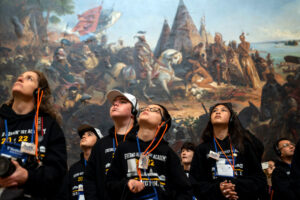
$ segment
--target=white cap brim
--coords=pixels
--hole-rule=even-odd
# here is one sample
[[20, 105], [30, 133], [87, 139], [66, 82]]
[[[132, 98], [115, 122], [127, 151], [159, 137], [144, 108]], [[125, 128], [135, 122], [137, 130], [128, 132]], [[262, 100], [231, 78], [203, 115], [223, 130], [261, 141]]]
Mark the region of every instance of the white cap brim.
[[121, 91], [117, 90], [113, 90], [109, 91], [106, 97], [108, 101], [112, 104], [116, 97], [121, 96], [125, 97], [127, 100], [127, 98]]
[[107, 97], [106, 97], [111, 104], [113, 104], [113, 100], [114, 101], [116, 97], [121, 96], [127, 99], [132, 105], [135, 110], [139, 109], [138, 108], [138, 105], [136, 97], [134, 95], [127, 93], [122, 93], [121, 91], [117, 90], [112, 90], [108, 92]]

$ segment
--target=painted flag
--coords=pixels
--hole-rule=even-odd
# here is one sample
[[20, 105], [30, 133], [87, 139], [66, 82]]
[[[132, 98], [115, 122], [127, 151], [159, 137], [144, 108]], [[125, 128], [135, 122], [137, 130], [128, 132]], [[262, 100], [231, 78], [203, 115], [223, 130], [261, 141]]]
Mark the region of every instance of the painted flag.
[[78, 15], [78, 19], [79, 21], [75, 27], [73, 29], [74, 33], [75, 31], [79, 32], [80, 36], [85, 35], [89, 33], [94, 32], [96, 31], [99, 19], [100, 13], [102, 8], [100, 5], [99, 7], [93, 8], [88, 10], [81, 15]]
[[121, 14], [122, 13], [111, 10], [107, 10], [103, 9], [101, 12], [100, 17], [97, 28], [97, 31], [95, 32], [101, 32], [109, 28], [110, 27], [120, 18]]

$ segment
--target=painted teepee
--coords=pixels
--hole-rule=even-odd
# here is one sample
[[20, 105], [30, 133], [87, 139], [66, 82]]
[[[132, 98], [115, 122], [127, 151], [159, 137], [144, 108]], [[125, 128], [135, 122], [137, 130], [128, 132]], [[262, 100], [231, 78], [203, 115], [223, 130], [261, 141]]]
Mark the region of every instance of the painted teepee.
[[165, 50], [166, 50], [166, 44], [169, 38], [170, 32], [170, 27], [166, 19], [165, 18], [163, 26], [159, 39], [155, 48], [154, 53], [155, 57], [159, 57], [161, 53]]
[[199, 33], [186, 7], [183, 1], [184, 0], [180, 0], [179, 3], [176, 14], [168, 41], [166, 45], [166, 48], [170, 48], [175, 49], [180, 51], [184, 54], [190, 54], [192, 51], [193, 47], [197, 45], [200, 42], [204, 42]]

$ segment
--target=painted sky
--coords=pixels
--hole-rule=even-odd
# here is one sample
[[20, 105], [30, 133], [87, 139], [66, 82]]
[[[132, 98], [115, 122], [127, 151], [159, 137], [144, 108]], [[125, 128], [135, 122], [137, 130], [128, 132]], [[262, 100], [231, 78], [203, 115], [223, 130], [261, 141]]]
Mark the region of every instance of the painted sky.
[[[244, 31], [247, 35], [247, 40], [251, 42], [255, 42], [290, 39], [300, 39], [300, 0], [250, 0], [246, 1], [236, 0], [183, 0], [197, 28], [200, 26], [200, 19], [204, 14], [206, 17], [206, 26], [208, 31], [212, 34], [216, 32], [221, 32], [225, 41], [234, 40], [238, 40], [239, 35]], [[171, 28], [178, 5], [179, 0], [104, 0], [103, 5], [104, 9], [113, 9], [122, 13], [120, 18], [113, 27], [107, 30], [109, 42], [113, 42], [121, 38], [125, 41], [125, 45], [132, 46], [135, 42], [134, 35], [139, 31], [146, 31], [146, 38], [152, 48], [155, 48], [156, 43], [160, 34], [164, 19], [166, 18]], [[62, 17], [63, 22], [72, 28], [77, 24], [77, 14], [81, 14], [86, 10], [94, 7], [100, 4], [101, 0], [74, 0], [75, 4], [75, 15], [67, 15]], [[66, 27], [62, 23], [61, 27]]]

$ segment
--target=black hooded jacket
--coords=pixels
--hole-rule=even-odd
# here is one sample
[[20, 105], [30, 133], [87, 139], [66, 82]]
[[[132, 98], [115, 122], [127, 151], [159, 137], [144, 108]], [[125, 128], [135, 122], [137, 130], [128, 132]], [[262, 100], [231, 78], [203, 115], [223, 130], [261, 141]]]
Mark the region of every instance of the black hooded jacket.
[[298, 199], [300, 199], [300, 189], [299, 191], [300, 185], [300, 139], [297, 143], [293, 158], [292, 163], [291, 171], [292, 187], [295, 194]]
[[73, 164], [70, 168], [68, 174], [68, 199], [71, 200], [78, 200], [80, 185], [84, 186], [83, 185], [83, 182], [85, 166], [85, 162], [83, 154], [82, 152], [80, 155], [80, 160]]
[[[39, 117], [40, 121], [39, 126], [39, 143], [38, 154], [41, 162], [40, 162], [39, 166], [33, 156], [28, 156], [26, 163], [22, 163], [23, 167], [28, 170], [28, 178], [25, 184], [20, 188], [23, 188], [26, 195], [33, 199], [53, 199], [62, 183], [64, 175], [66, 174], [67, 168], [67, 162], [66, 164], [67, 156], [65, 138], [61, 128], [55, 120], [47, 114], [40, 111]], [[19, 115], [14, 112], [11, 107], [4, 104], [0, 109], [0, 120], [1, 140], [0, 149], [2, 149], [6, 136], [4, 121], [7, 120], [8, 136], [8, 142], [11, 142], [15, 144], [19, 144], [22, 142], [31, 142], [32, 134], [32, 130], [35, 113], [34, 111], [24, 115]]]
[[291, 167], [290, 165], [286, 163], [281, 161], [277, 161], [275, 165], [275, 168], [272, 174], [272, 188], [274, 192], [273, 196], [273, 200], [283, 200], [287, 199], [292, 200], [296, 200], [296, 198], [294, 193], [292, 189], [291, 178]]
[[[139, 158], [139, 153], [136, 136], [131, 136], [127, 141], [120, 145], [117, 150], [107, 177], [107, 184], [108, 190], [114, 200], [127, 199], [133, 199], [138, 198], [144, 195], [148, 195], [154, 192], [154, 186], [158, 195], [158, 199], [163, 200], [169, 200], [176, 199], [181, 200], [192, 199], [191, 190], [191, 186], [180, 163], [179, 157], [176, 154], [168, 145], [168, 143], [163, 140], [149, 155], [149, 166], [145, 174], [144, 170], [141, 170], [141, 175], [145, 188], [139, 193], [135, 194], [131, 193], [127, 185], [129, 179], [138, 179], [137, 168], [136, 164]], [[146, 148], [150, 145], [151, 141], [145, 142], [139, 139], [140, 151], [144, 152]], [[157, 143], [154, 142], [150, 149]]]
[[[236, 155], [233, 154], [235, 158], [234, 166], [236, 174], [234, 177], [224, 177], [216, 176], [217, 170], [215, 159], [208, 157], [209, 152], [212, 151], [216, 152], [213, 137], [210, 142], [205, 142], [201, 144], [196, 148], [192, 162], [190, 172], [190, 178], [193, 188], [194, 194], [198, 199], [209, 200], [218, 200], [227, 199], [222, 195], [219, 184], [225, 180], [229, 180], [236, 185], [235, 189], [240, 200], [255, 200], [262, 195], [261, 192], [267, 187], [266, 178], [262, 170], [261, 165], [253, 148], [249, 141], [244, 140], [244, 151], [240, 152], [234, 146]], [[227, 157], [231, 156], [230, 143], [229, 137], [227, 137], [223, 140], [217, 140], [227, 156]], [[217, 147], [219, 153], [223, 155], [219, 147]]]
[[[96, 200], [100, 199], [107, 200], [110, 199], [105, 186], [106, 176], [111, 164], [111, 162], [114, 156], [114, 153], [117, 147], [115, 141], [115, 149], [114, 146], [115, 134], [114, 136], [115, 130], [113, 126], [109, 131], [109, 134], [103, 138], [97, 141], [93, 148], [86, 167], [84, 175], [84, 194], [86, 199], [91, 200]], [[127, 139], [130, 135], [134, 135], [136, 133], [137, 127], [133, 127], [128, 134]], [[118, 144], [122, 143], [125, 135], [117, 135]]]

